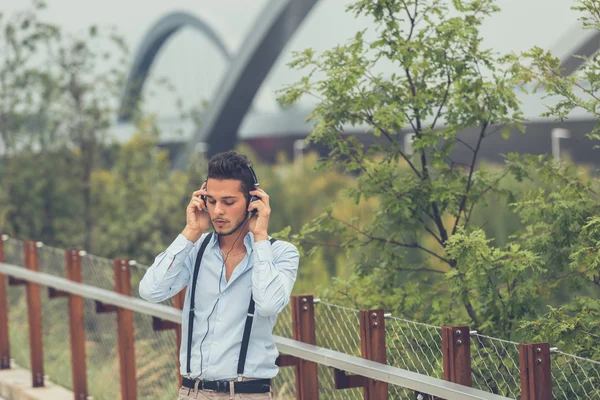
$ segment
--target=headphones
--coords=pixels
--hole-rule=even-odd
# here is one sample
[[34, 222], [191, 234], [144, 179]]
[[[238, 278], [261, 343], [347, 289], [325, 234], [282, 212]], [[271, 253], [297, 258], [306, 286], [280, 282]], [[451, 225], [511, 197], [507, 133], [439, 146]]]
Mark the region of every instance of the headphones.
[[[256, 175], [253, 169], [251, 164], [246, 164], [247, 167], [251, 175], [253, 182], [253, 189], [250, 190], [255, 190], [259, 187], [259, 183]], [[250, 195], [248, 200], [248, 204], [259, 199], [260, 198], [254, 195]], [[206, 196], [201, 196], [201, 197], [204, 202], [206, 207], [207, 207], [206, 198]], [[252, 216], [253, 215], [258, 211], [255, 209], [251, 211]], [[208, 179], [208, 175], [205, 181], [206, 183]]]
[[[258, 186], [259, 188], [259, 183], [256, 175], [251, 165], [252, 164], [247, 164], [247, 167], [249, 170], [253, 180], [253, 190], [257, 190]], [[252, 195], [249, 199], [249, 203], [253, 202], [254, 201], [259, 200], [259, 197]], [[258, 211], [255, 209], [251, 211], [252, 216], [253, 215]]]

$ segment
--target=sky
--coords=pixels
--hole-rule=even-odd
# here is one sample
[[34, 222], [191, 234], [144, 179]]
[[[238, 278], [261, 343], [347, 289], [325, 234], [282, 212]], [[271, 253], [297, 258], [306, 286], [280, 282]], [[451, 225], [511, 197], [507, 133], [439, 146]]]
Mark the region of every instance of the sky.
[[[72, 33], [83, 32], [91, 25], [115, 25], [134, 52], [152, 25], [163, 16], [173, 11], [186, 11], [209, 22], [220, 35], [233, 53], [237, 51], [263, 9], [271, 0], [102, 0], [47, 0], [48, 7], [43, 16]], [[486, 21], [481, 29], [485, 45], [499, 52], [522, 51], [536, 45], [553, 50], [558, 55], [564, 55], [584, 37], [577, 20], [578, 14], [570, 9], [573, 0], [497, 0], [502, 11]], [[292, 59], [291, 52], [311, 47], [317, 51], [325, 50], [352, 37], [355, 32], [368, 26], [369, 19], [355, 19], [353, 15], [343, 12], [349, 0], [321, 0], [313, 9], [287, 46], [268, 76], [255, 100], [254, 108], [264, 112], [277, 112], [275, 91], [285, 85], [294, 82], [302, 75], [290, 69], [285, 65]], [[190, 30], [182, 30], [172, 37], [160, 53], [151, 71], [152, 77], [169, 76], [187, 105], [211, 98], [217, 89], [220, 80], [227, 69], [227, 64], [212, 45], [197, 32]], [[149, 103], [149, 109], [165, 116], [174, 113], [173, 100], [160, 94]], [[0, 11], [10, 14], [25, 7], [29, 0], [0, 0]]]

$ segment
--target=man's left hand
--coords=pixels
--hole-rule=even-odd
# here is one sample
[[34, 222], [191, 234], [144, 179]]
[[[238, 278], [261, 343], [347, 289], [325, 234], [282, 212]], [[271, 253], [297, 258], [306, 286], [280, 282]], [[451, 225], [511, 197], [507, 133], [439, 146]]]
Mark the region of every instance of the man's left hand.
[[256, 200], [250, 203], [248, 207], [248, 211], [257, 210], [256, 214], [252, 216], [249, 225], [249, 229], [253, 234], [256, 242], [268, 239], [268, 227], [271, 210], [269, 202], [269, 195], [263, 190], [259, 188], [248, 193], [259, 198], [259, 200]]

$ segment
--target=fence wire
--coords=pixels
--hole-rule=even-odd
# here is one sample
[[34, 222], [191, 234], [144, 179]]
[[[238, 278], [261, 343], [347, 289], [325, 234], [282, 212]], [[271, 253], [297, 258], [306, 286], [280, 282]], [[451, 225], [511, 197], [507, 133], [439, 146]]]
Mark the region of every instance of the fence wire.
[[[175, 330], [155, 332], [152, 327], [152, 317], [134, 313], [135, 356], [139, 398], [170, 399], [177, 390], [177, 363], [178, 359]], [[88, 393], [97, 400], [120, 399], [119, 360], [117, 350], [117, 322], [115, 313], [97, 314], [95, 301], [84, 299], [85, 347], [88, 369]], [[440, 327], [387, 316], [386, 324], [387, 363], [392, 366], [438, 378], [443, 378], [442, 340]], [[474, 333], [471, 340], [473, 387], [512, 398], [520, 398], [519, 344]], [[72, 388], [70, 344], [65, 338], [70, 337], [67, 298], [50, 298], [46, 287], [41, 287], [44, 352], [44, 367], [48, 378], [65, 388]], [[322, 302], [315, 302], [316, 345], [355, 356], [361, 355], [359, 310]], [[600, 362], [586, 359], [557, 351], [552, 356], [553, 395], [558, 399], [600, 399]], [[11, 354], [16, 363], [25, 368], [30, 368], [29, 341], [26, 290], [25, 286], [7, 286]], [[114, 291], [113, 261], [81, 252], [82, 283]], [[318, 365], [319, 391], [322, 399], [363, 399], [363, 388], [335, 390], [333, 369]], [[65, 250], [41, 245], [38, 249], [39, 271], [65, 278]], [[277, 400], [294, 399], [296, 394], [295, 367], [282, 367], [274, 381]], [[24, 267], [24, 242], [10, 238], [4, 238], [5, 262]], [[289, 305], [279, 315], [273, 334], [289, 338], [293, 336], [291, 309]], [[149, 267], [130, 262], [132, 296], [139, 297], [139, 283]], [[390, 384], [389, 393], [391, 399], [415, 399], [415, 393]], [[172, 306], [172, 299], [163, 303]]]
[[[440, 327], [415, 322], [395, 317], [390, 317], [385, 319], [386, 335], [387, 359], [389, 365], [414, 372], [438, 378], [443, 378], [443, 363], [441, 343], [442, 338]], [[414, 392], [404, 388], [390, 385], [389, 390], [390, 398], [397, 399], [415, 399]]]
[[[177, 363], [178, 359], [175, 330], [154, 332], [152, 325], [152, 317], [134, 313], [135, 352], [138, 398], [171, 399], [177, 391]], [[86, 351], [88, 392], [95, 400], [112, 400], [120, 398], [120, 384], [117, 327], [117, 317], [115, 313], [97, 314], [95, 301], [84, 298], [85, 353]], [[72, 389], [71, 358], [70, 340], [64, 340], [70, 336], [67, 297], [49, 298], [48, 289], [41, 286], [44, 370], [47, 378], [68, 389]], [[8, 286], [9, 318], [11, 354], [17, 365], [30, 369], [29, 342], [27, 314], [26, 286]], [[111, 260], [84, 254], [81, 258], [83, 283], [114, 291], [114, 274]], [[64, 250], [43, 246], [37, 249], [40, 272], [66, 277]], [[6, 263], [23, 266], [23, 242], [10, 239], [4, 242]], [[145, 270], [145, 266], [131, 266], [132, 295], [139, 296], [138, 287]]]
[[24, 242], [22, 241], [11, 238], [6, 238], [4, 241], [4, 245], [5, 259], [6, 263], [12, 264], [16, 266], [24, 267]]
[[557, 351], [552, 357], [552, 372], [553, 392], [555, 399], [600, 399], [600, 362]]
[[496, 394], [516, 399], [521, 397], [520, 380], [519, 343], [494, 338], [479, 334], [471, 334], [471, 353], [472, 367], [473, 387]]
[[[280, 367], [279, 372], [273, 381], [273, 386], [275, 390], [277, 400], [296, 399], [296, 386], [295, 367]], [[288, 338], [293, 338], [292, 322], [291, 307], [289, 304], [277, 317], [277, 321], [272, 334]]]
[[[359, 310], [340, 306], [324, 302], [318, 302], [315, 307], [316, 345], [322, 347], [356, 356], [361, 356], [360, 327]], [[339, 390], [335, 389], [333, 369], [319, 365], [319, 390], [320, 398], [327, 399], [363, 399], [362, 389], [356, 388]]]

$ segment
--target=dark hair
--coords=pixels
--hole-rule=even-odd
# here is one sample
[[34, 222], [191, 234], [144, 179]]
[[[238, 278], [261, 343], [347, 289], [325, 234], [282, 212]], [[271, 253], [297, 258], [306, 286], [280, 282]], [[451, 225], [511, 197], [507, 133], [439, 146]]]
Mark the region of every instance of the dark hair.
[[241, 183], [241, 191], [247, 196], [249, 196], [249, 191], [253, 189], [254, 180], [248, 166], [249, 162], [247, 156], [238, 153], [234, 151], [230, 151], [217, 154], [209, 161], [207, 178], [222, 180], [226, 179], [239, 180]]

